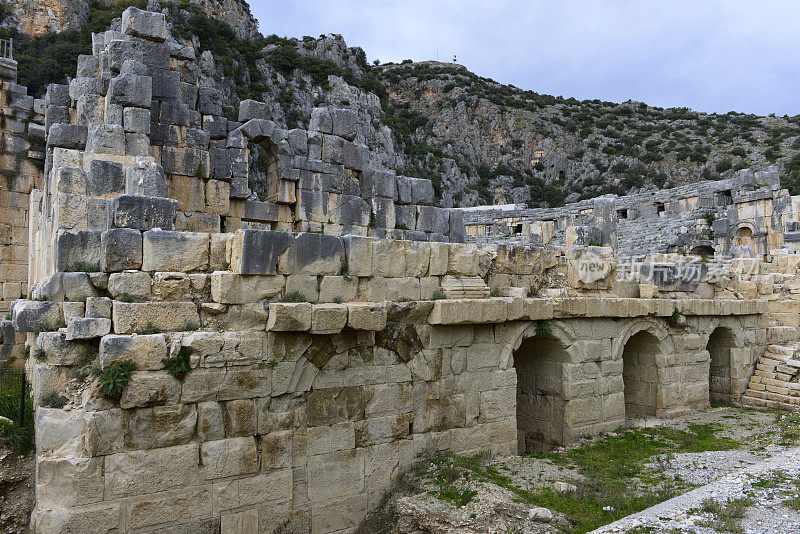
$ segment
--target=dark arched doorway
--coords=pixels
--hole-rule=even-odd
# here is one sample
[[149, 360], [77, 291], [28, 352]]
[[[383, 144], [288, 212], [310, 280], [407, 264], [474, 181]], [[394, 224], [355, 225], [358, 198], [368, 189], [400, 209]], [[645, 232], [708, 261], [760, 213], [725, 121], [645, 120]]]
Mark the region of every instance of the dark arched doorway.
[[657, 407], [658, 381], [658, 371], [656, 363], [656, 356], [659, 352], [659, 339], [650, 332], [642, 331], [632, 336], [625, 345], [623, 352], [623, 373], [624, 393], [626, 416], [649, 415], [656, 415]]
[[709, 377], [709, 399], [711, 403], [730, 402], [732, 397], [731, 392], [731, 349], [735, 347], [735, 338], [733, 332], [727, 327], [718, 327], [711, 334], [706, 348], [710, 354]]
[[519, 449], [520, 454], [549, 450], [564, 443], [564, 407], [562, 369], [563, 363], [568, 357], [565, 348], [555, 337], [538, 335], [524, 340], [514, 354], [514, 363], [517, 374], [517, 426]]

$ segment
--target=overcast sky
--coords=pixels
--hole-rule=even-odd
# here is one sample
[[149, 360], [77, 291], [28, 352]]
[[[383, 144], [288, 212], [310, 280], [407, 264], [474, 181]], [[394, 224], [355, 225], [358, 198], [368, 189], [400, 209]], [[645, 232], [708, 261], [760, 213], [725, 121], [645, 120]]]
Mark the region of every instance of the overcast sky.
[[452, 56], [476, 74], [545, 94], [620, 102], [631, 99], [663, 107], [684, 106], [703, 111], [724, 113], [731, 110], [762, 114], [800, 114], [800, 1], [760, 0], [754, 3], [736, 0], [549, 0], [481, 0], [392, 0], [370, 1], [342, 0], [250, 0], [251, 9], [263, 33], [298, 37], [340, 32], [350, 46], [362, 46], [370, 61], [436, 60], [452, 61]]

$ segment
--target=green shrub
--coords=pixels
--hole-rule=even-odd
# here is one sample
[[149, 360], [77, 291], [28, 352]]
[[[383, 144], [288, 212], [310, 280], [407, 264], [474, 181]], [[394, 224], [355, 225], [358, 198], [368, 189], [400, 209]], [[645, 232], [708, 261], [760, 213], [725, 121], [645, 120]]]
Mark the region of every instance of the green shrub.
[[178, 380], [183, 381], [186, 375], [191, 372], [190, 360], [190, 356], [192, 352], [188, 347], [182, 347], [176, 356], [163, 358], [162, 361], [165, 370]]
[[733, 167], [733, 164], [731, 160], [727, 158], [724, 159], [717, 163], [716, 167], [716, 171], [719, 173], [729, 170]]
[[535, 335], [541, 337], [548, 337], [552, 335], [552, 327], [548, 320], [538, 320], [535, 325]]
[[67, 398], [54, 391], [49, 391], [44, 394], [40, 400], [40, 405], [47, 407], [61, 409], [67, 404], [68, 400]]
[[102, 370], [99, 379], [101, 393], [108, 398], [115, 399], [119, 399], [124, 389], [128, 383], [135, 369], [135, 363], [131, 360], [122, 360], [113, 363], [107, 366]]
[[307, 298], [298, 291], [293, 291], [286, 294], [282, 300], [284, 302], [290, 303], [294, 303], [307, 302]]

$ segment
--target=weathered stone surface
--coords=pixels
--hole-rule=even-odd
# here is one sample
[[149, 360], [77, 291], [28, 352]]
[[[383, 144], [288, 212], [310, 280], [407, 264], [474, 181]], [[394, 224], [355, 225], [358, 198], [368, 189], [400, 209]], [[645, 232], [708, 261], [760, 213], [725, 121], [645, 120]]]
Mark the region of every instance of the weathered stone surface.
[[203, 443], [200, 450], [203, 467], [202, 473], [206, 480], [213, 480], [256, 473], [258, 469], [258, 455], [254, 436], [248, 436], [212, 441]]
[[136, 407], [144, 407], [178, 403], [181, 387], [179, 382], [165, 372], [137, 372], [132, 375], [129, 382], [123, 391], [120, 400], [120, 407], [124, 409]]
[[118, 334], [125, 334], [155, 329], [157, 331], [170, 331], [195, 330], [199, 324], [199, 316], [195, 304], [191, 302], [154, 302], [130, 303], [115, 301], [112, 313], [114, 332]]
[[197, 483], [199, 471], [198, 464], [199, 451], [196, 443], [145, 451], [133, 451], [109, 455], [105, 459], [105, 498], [115, 498], [152, 493], [169, 489], [184, 487]]
[[370, 303], [348, 303], [347, 306], [348, 313], [347, 326], [356, 330], [382, 331], [386, 326], [387, 318], [387, 309], [384, 304]]
[[55, 332], [43, 332], [39, 333], [36, 339], [36, 347], [44, 352], [47, 363], [58, 366], [63, 365], [73, 365], [79, 360], [83, 358], [88, 347], [85, 344], [69, 342], [66, 338], [66, 333], [57, 331]]
[[72, 317], [67, 324], [66, 339], [68, 340], [91, 339], [101, 337], [109, 333], [111, 329], [111, 319], [107, 318], [88, 318]]
[[174, 230], [178, 207], [178, 201], [172, 199], [130, 195], [119, 195], [113, 199], [112, 208], [112, 219], [114, 227], [122, 227], [133, 228], [143, 231], [158, 228], [165, 230]]
[[228, 304], [238, 304], [250, 302], [256, 302], [276, 295], [282, 292], [285, 286], [285, 277], [280, 275], [271, 276], [267, 275], [240, 275], [228, 272], [220, 271], [211, 274], [211, 293], [213, 301]]
[[83, 301], [88, 297], [97, 295], [97, 290], [91, 282], [89, 274], [82, 272], [66, 272], [62, 273], [55, 273], [45, 282], [39, 285], [34, 289], [33, 294], [34, 298], [39, 299], [58, 301], [66, 300], [71, 301]]
[[129, 414], [125, 437], [127, 446], [132, 449], [154, 449], [189, 443], [194, 438], [197, 421], [197, 411], [194, 405], [180, 404], [178, 405], [159, 406], [134, 410]]
[[110, 80], [108, 91], [108, 96], [112, 103], [124, 106], [128, 106], [142, 108], [149, 108], [152, 102], [152, 79], [148, 76], [142, 76], [134, 74], [122, 74]]
[[145, 272], [134, 271], [132, 272], [112, 273], [109, 277], [108, 282], [108, 290], [113, 298], [122, 300], [139, 299], [148, 299], [151, 294], [151, 286], [152, 280], [149, 274]]
[[122, 21], [122, 32], [123, 34], [159, 42], [165, 41], [167, 37], [165, 14], [141, 10], [134, 7], [130, 7], [123, 12]]
[[205, 233], [182, 232], [166, 231], [156, 229], [143, 232], [143, 256], [142, 269], [148, 271], [187, 271], [206, 270], [208, 266], [209, 256], [210, 236]]
[[231, 269], [235, 272], [241, 274], [278, 274], [278, 260], [281, 254], [289, 247], [293, 240], [290, 233], [261, 230], [238, 230], [235, 234], [231, 246]]
[[104, 367], [116, 361], [125, 360], [132, 360], [135, 364], [137, 370], [158, 370], [163, 368], [162, 359], [167, 358], [167, 348], [165, 334], [152, 334], [150, 335], [108, 335], [103, 337], [100, 344], [100, 354], [101, 362]]
[[311, 332], [317, 334], [332, 334], [340, 332], [344, 328], [347, 323], [348, 317], [348, 307], [343, 304], [313, 304], [311, 312]]
[[111, 299], [107, 297], [87, 297], [85, 304], [85, 311], [84, 316], [88, 318], [104, 318], [111, 319], [111, 305], [112, 307]]
[[276, 331], [307, 331], [311, 329], [312, 317], [312, 305], [309, 303], [269, 303], [269, 318], [266, 326], [267, 330]]
[[94, 122], [89, 122], [88, 127], [86, 150], [90, 152], [121, 155], [125, 153], [125, 133], [121, 125], [106, 124]]
[[[36, 332], [56, 329], [62, 319], [61, 310], [57, 303], [48, 301], [39, 301], [19, 300], [14, 303], [12, 310], [12, 322], [14, 329], [18, 332]], [[309, 311], [309, 323], [310, 321], [310, 309]]]
[[47, 140], [48, 146], [68, 148], [71, 149], [84, 149], [86, 144], [88, 131], [87, 126], [66, 124], [58, 123], [51, 126], [48, 133]]
[[59, 230], [56, 238], [54, 254], [55, 258], [56, 270], [64, 272], [71, 271], [95, 271], [99, 269], [100, 261], [101, 233], [96, 231], [81, 231]]
[[140, 231], [132, 228], [114, 228], [101, 233], [100, 270], [106, 272], [122, 271], [128, 269], [140, 269], [142, 265], [142, 236]]
[[312, 233], [304, 233], [299, 235], [281, 256], [278, 266], [279, 272], [286, 274], [332, 275], [340, 273], [344, 254], [344, 249], [340, 238], [334, 236]]
[[125, 192], [130, 195], [134, 195], [156, 197], [167, 197], [169, 189], [166, 176], [161, 166], [155, 163], [149, 162], [137, 162], [126, 170], [126, 177]]

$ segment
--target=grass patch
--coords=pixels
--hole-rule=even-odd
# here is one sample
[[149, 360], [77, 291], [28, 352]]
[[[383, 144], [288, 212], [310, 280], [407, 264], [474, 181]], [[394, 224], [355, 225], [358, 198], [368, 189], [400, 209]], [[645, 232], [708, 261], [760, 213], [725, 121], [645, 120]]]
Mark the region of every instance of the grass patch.
[[[33, 449], [34, 443], [33, 414], [34, 414], [32, 397], [29, 384], [26, 385], [23, 393], [21, 381], [9, 381], [4, 387], [0, 388], [0, 416], [10, 419], [14, 424], [0, 426], [0, 444], [10, 449], [13, 454], [24, 454]], [[24, 420], [20, 423], [20, 405], [24, 401]]]
[[67, 404], [68, 400], [67, 398], [54, 391], [49, 391], [42, 396], [40, 403], [42, 406], [59, 409], [64, 407]]
[[288, 293], [283, 297], [282, 302], [291, 303], [296, 303], [307, 302], [306, 297], [297, 291], [293, 291]]
[[748, 498], [729, 499], [723, 503], [712, 498], [707, 498], [701, 504], [701, 511], [710, 514], [711, 518], [697, 522], [701, 526], [705, 526], [713, 529], [718, 532], [726, 532], [734, 534], [739, 534], [744, 532], [741, 522], [748, 508], [753, 505], [753, 500]]
[[[713, 424], [689, 425], [688, 431], [665, 427], [627, 429], [577, 448], [533, 455], [576, 470], [584, 477], [574, 493], [560, 493], [551, 488], [533, 488], [520, 484], [508, 474], [506, 466], [493, 464], [486, 455], [462, 457], [446, 453], [432, 459], [430, 480], [435, 483], [436, 490], [431, 493], [441, 500], [461, 507], [476, 496], [463, 490], [474, 490], [475, 485], [482, 482], [495, 484], [513, 493], [516, 500], [529, 506], [541, 506], [566, 515], [572, 524], [565, 531], [571, 534], [581, 534], [652, 506], [690, 489], [686, 482], [663, 475], [671, 454], [735, 449], [742, 446], [738, 441], [716, 435], [721, 426]], [[647, 466], [655, 462], [658, 467]]]

